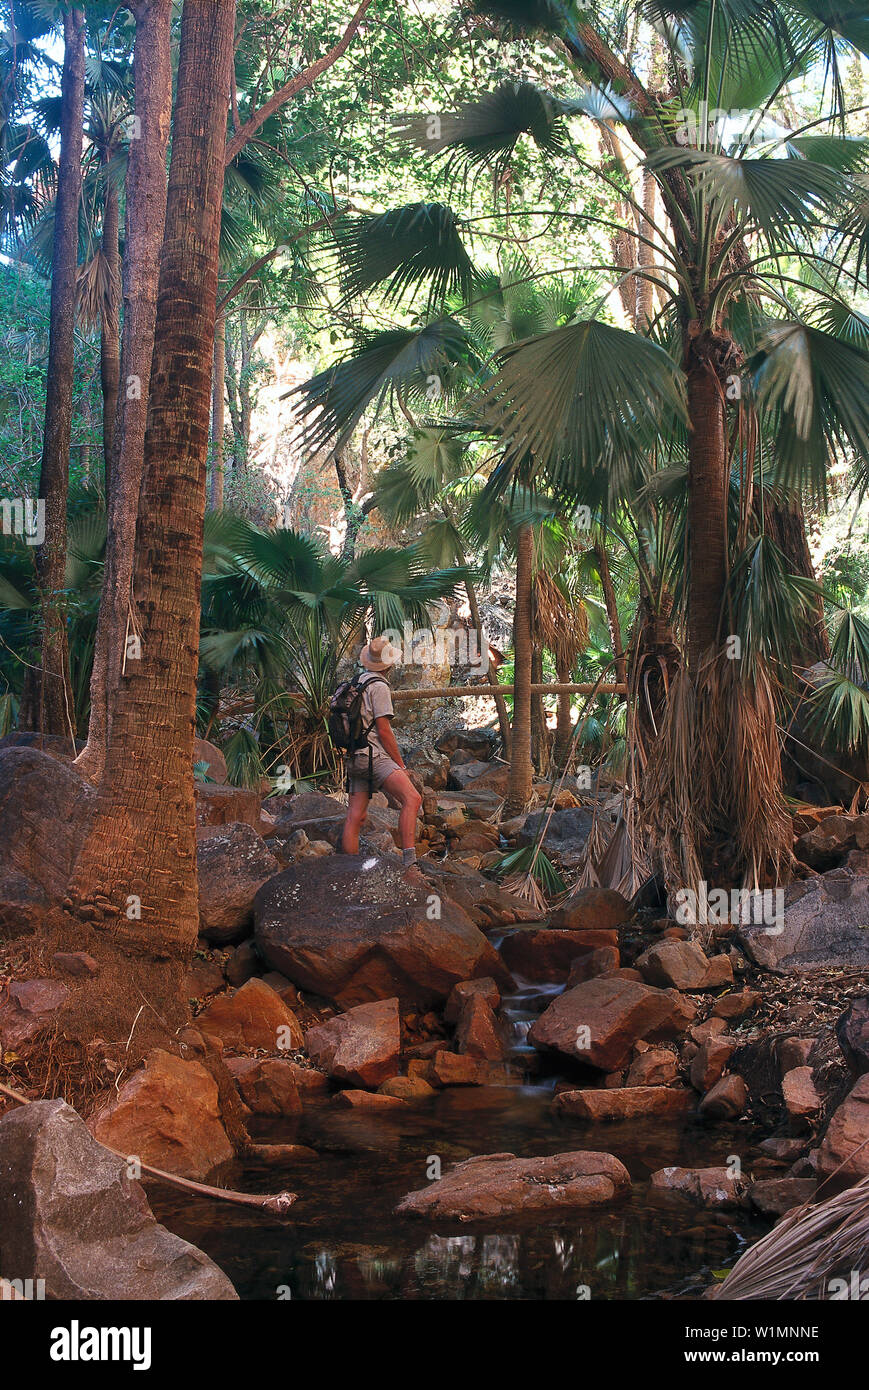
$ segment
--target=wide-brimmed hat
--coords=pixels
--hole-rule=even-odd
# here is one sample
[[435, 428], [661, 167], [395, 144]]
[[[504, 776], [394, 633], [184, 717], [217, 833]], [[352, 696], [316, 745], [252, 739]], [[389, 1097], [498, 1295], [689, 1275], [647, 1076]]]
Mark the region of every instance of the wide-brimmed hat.
[[400, 661], [402, 652], [391, 644], [386, 637], [375, 637], [361, 650], [359, 657], [360, 664], [366, 669], [373, 672], [382, 672], [390, 669]]

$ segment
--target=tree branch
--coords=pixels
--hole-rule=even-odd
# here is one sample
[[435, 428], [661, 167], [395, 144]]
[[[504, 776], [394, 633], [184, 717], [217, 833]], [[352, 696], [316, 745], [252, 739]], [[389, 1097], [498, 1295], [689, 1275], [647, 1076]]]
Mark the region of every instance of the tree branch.
[[225, 163], [229, 165], [270, 116], [284, 105], [293, 97], [313, 84], [319, 76], [336, 62], [346, 51], [355, 35], [366, 12], [373, 0], [363, 0], [343, 35], [336, 45], [307, 68], [276, 91], [244, 124], [232, 137], [226, 146]]

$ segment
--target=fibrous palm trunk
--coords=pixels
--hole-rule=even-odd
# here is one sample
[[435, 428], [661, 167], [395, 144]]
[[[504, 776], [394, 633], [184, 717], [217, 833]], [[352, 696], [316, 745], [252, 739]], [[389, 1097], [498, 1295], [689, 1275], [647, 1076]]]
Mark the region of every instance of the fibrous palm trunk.
[[112, 476], [115, 464], [115, 445], [120, 379], [120, 313], [121, 279], [119, 248], [119, 202], [118, 189], [106, 170], [107, 181], [102, 234], [102, 252], [108, 271], [108, 286], [101, 317], [101, 380], [103, 403], [103, 436], [106, 498], [108, 507], [113, 483]]
[[57, 187], [50, 304], [50, 330], [43, 446], [38, 494], [45, 507], [45, 535], [36, 557], [43, 618], [41, 677], [39, 697], [39, 728], [46, 734], [74, 734], [66, 622], [61, 595], [65, 585], [68, 491], [74, 362], [74, 327], [77, 287], [78, 216], [82, 182], [83, 111], [85, 68], [85, 18], [80, 7], [64, 11], [64, 57], [61, 90], [61, 137]]
[[145, 435], [153, 353], [158, 281], [166, 211], [166, 158], [172, 103], [171, 20], [172, 0], [142, 0], [134, 6], [136, 25], [134, 52], [135, 111], [138, 138], [131, 140], [126, 183], [126, 215], [123, 278], [124, 314], [121, 359], [123, 387], [108, 501], [108, 530], [103, 585], [91, 680], [91, 707], [87, 745], [76, 761], [79, 771], [97, 783], [103, 774], [114, 701], [128, 660], [136, 660], [137, 636], [129, 627], [134, 544], [144, 463]]
[[141, 659], [129, 664], [115, 701], [107, 757], [92, 828], [76, 866], [70, 890], [70, 906], [82, 916], [110, 926], [117, 945], [153, 957], [184, 958], [192, 948], [198, 928], [194, 786], [192, 774], [203, 530], [227, 108], [234, 33], [234, 1], [184, 0], [164, 244], [161, 262], [143, 482], [137, 523], [133, 590], [142, 643]]
[[212, 429], [213, 443], [210, 505], [215, 510], [221, 510], [224, 504], [224, 483], [225, 451], [224, 438], [225, 416], [226, 326], [224, 315], [219, 315], [215, 330], [212, 399]]
[[531, 799], [533, 780], [531, 753], [532, 588], [533, 582], [533, 532], [531, 526], [523, 526], [517, 540], [516, 571], [516, 597], [514, 619], [514, 704], [512, 729], [510, 774], [506, 804], [508, 810], [520, 812]]
[[718, 641], [722, 610], [727, 580], [727, 535], [728, 459], [725, 397], [718, 366], [726, 355], [727, 342], [705, 332], [689, 342], [686, 359], [689, 423], [688, 519], [689, 539], [688, 633], [688, 663], [696, 678], [703, 654]]

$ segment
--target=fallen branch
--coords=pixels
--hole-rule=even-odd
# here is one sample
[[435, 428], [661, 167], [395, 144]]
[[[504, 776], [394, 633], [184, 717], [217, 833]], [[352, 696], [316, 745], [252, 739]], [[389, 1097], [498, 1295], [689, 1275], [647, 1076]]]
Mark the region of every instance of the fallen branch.
[[[197, 1195], [225, 1200], [237, 1205], [252, 1207], [278, 1215], [283, 1216], [297, 1199], [297, 1194], [285, 1191], [274, 1194], [263, 1195], [242, 1193], [234, 1190], [216, 1187], [178, 1176], [150, 1166], [137, 1159], [138, 1166], [143, 1174]], [[0, 1092], [21, 1105], [32, 1104], [32, 1100], [0, 1082]], [[125, 1162], [130, 1162], [129, 1156], [103, 1144], [104, 1148]]]

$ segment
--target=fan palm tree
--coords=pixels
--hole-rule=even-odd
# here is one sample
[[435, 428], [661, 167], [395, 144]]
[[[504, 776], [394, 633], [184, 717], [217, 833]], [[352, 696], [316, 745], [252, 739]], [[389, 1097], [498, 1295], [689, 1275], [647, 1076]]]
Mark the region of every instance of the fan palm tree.
[[[490, 491], [522, 482], [589, 505], [630, 499], [646, 479], [652, 450], [685, 466], [687, 568], [674, 624], [684, 664], [680, 699], [668, 702], [664, 719], [679, 720], [686, 782], [669, 810], [673, 828], [701, 847], [717, 833], [736, 837], [739, 865], [749, 880], [785, 872], [790, 859], [790, 826], [782, 800], [780, 767], [773, 755], [775, 712], [763, 661], [728, 663], [728, 639], [749, 611], [735, 600], [750, 570], [738, 564], [749, 530], [727, 524], [732, 474], [739, 473], [741, 514], [748, 517], [756, 467], [823, 497], [830, 459], [845, 454], [865, 473], [869, 454], [869, 351], [837, 326], [853, 317], [846, 295], [869, 262], [866, 142], [843, 135], [839, 62], [843, 48], [866, 49], [866, 33], [856, 6], [831, 8], [822, 0], [693, 0], [636, 6], [658, 53], [655, 63], [639, 62], [625, 46], [622, 6], [588, 9], [560, 0], [518, 5], [505, 0], [480, 0], [476, 8], [527, 34], [537, 31], [563, 58], [568, 95], [511, 82], [451, 113], [408, 121], [405, 133], [453, 175], [491, 170], [502, 180], [519, 144], [531, 144], [545, 155], [563, 154], [634, 214], [623, 231], [645, 253], [631, 269], [612, 265], [613, 288], [635, 278], [650, 283], [660, 306], [640, 331], [627, 332], [604, 319], [604, 304], [549, 331], [500, 348], [471, 418], [484, 435], [501, 443]], [[458, 356], [443, 318], [434, 316], [449, 292], [475, 298], [476, 284], [460, 214], [440, 203], [356, 220], [338, 238], [349, 294], [384, 284], [387, 300], [427, 286], [428, 322], [362, 356], [368, 371], [336, 371], [308, 384], [305, 407], [323, 406], [313, 430], [341, 431], [405, 371], [453, 371]], [[584, 117], [618, 137], [655, 181], [657, 196], [638, 201], [618, 160], [589, 161], [571, 139], [571, 121]], [[781, 97], [792, 81], [825, 72], [832, 77], [814, 119], [793, 130], [781, 124]], [[535, 210], [557, 223], [620, 230], [600, 207]]]

